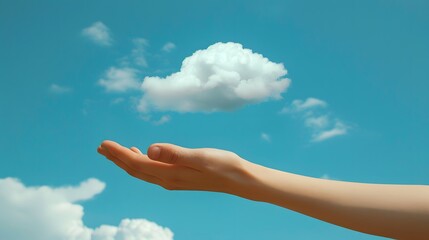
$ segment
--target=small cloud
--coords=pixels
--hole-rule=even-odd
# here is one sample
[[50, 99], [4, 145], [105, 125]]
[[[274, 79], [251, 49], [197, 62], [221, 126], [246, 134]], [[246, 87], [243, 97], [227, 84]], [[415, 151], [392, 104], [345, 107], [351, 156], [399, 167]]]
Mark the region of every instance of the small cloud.
[[136, 66], [148, 67], [148, 63], [146, 57], [147, 52], [146, 50], [149, 45], [149, 41], [147, 39], [141, 38], [135, 38], [134, 40], [133, 38], [134, 47], [131, 53], [131, 57], [133, 58], [134, 64], [138, 65]]
[[289, 106], [285, 106], [279, 113], [284, 113], [296, 115], [300, 116], [304, 121], [304, 125], [312, 131], [312, 142], [319, 142], [338, 136], [346, 134], [349, 127], [339, 120], [332, 120], [330, 115], [326, 114], [322, 109], [327, 107], [328, 105], [325, 101], [315, 98], [309, 97], [305, 101], [297, 99], [292, 101], [292, 102]]
[[102, 46], [111, 46], [113, 41], [110, 35], [110, 31], [108, 27], [104, 24], [99, 21], [94, 23], [90, 26], [82, 30], [82, 35], [86, 37], [95, 43]]
[[83, 182], [78, 186], [69, 186], [56, 188], [48, 186], [42, 186], [32, 187], [26, 186], [17, 179], [13, 178], [0, 179], [0, 239], [21, 239], [44, 240], [69, 239], [90, 240], [108, 240], [131, 239], [164, 240], [173, 240], [173, 232], [168, 228], [162, 227], [155, 223], [144, 219], [123, 219], [118, 226], [106, 225], [102, 225], [96, 228], [90, 228], [83, 223], [84, 207], [78, 202], [92, 199], [103, 191], [105, 184], [99, 180], [92, 178]]
[[230, 111], [247, 105], [262, 102], [271, 99], [282, 99], [281, 94], [290, 86], [290, 80], [284, 77], [287, 72], [282, 63], [271, 62], [260, 54], [252, 52], [252, 50], [243, 48], [241, 44], [229, 42], [230, 43], [217, 43], [210, 46], [206, 49], [196, 51], [192, 56], [188, 57], [183, 61], [180, 71], [172, 74], [164, 78], [160, 77], [145, 77], [142, 86], [144, 94], [140, 101], [139, 110], [144, 113], [153, 110], [163, 111], [194, 112]]
[[[98, 80], [98, 85], [104, 87], [107, 92], [125, 92], [131, 90], [139, 90], [142, 82], [139, 78], [138, 75], [140, 71], [136, 69], [141, 66], [146, 67], [148, 66], [147, 61], [145, 57], [146, 53], [146, 48], [149, 44], [147, 40], [143, 38], [134, 38], [133, 41], [134, 47], [129, 55], [128, 55], [118, 60], [120, 61], [119, 67], [114, 66], [107, 69], [103, 77]], [[124, 100], [116, 99], [111, 102], [115, 104], [122, 102]]]
[[319, 107], [326, 107], [327, 105], [328, 104], [324, 101], [316, 98], [310, 98], [312, 97], [308, 98], [304, 101], [300, 100], [294, 100], [292, 103], [292, 104], [297, 111], [300, 111], [312, 108]]
[[157, 126], [164, 124], [170, 121], [171, 121], [171, 117], [169, 115], [165, 115], [161, 116], [158, 120], [153, 120], [153, 119], [152, 115], [148, 114], [145, 114], [140, 116], [141, 119], [147, 122], [149, 122]]
[[49, 91], [52, 93], [57, 94], [61, 94], [68, 93], [72, 91], [72, 88], [68, 87], [55, 84], [51, 84], [49, 88]]
[[312, 141], [317, 142], [323, 141], [337, 136], [344, 135], [347, 133], [348, 129], [348, 128], [345, 124], [338, 120], [337, 120], [334, 127], [331, 129], [325, 130], [318, 133], [313, 136]]
[[146, 67], [148, 67], [149, 63], [148, 65], [147, 57], [149, 54], [147, 50], [149, 46], [149, 42], [147, 39], [143, 38], [134, 38], [133, 40], [132, 38], [133, 47], [130, 53], [118, 59], [119, 65], [122, 66]]
[[307, 98], [305, 101], [297, 99], [298, 100], [293, 100], [291, 106], [287, 106], [283, 108], [280, 112], [280, 113], [284, 113], [299, 112], [312, 109], [315, 108], [323, 108], [327, 106], [327, 104], [325, 101], [315, 98], [309, 97], [311, 98]]
[[136, 69], [125, 67], [121, 68], [111, 67], [106, 71], [105, 76], [98, 81], [98, 84], [105, 88], [109, 92], [124, 92], [128, 90], [132, 90], [139, 89], [140, 85], [140, 82], [137, 75], [138, 71]]
[[267, 142], [271, 142], [271, 137], [266, 133], [262, 132], [261, 134], [261, 138], [262, 140]]
[[171, 119], [172, 118], [168, 115], [164, 115], [158, 120], [153, 122], [153, 124], [157, 125], [161, 125], [166, 123], [170, 121]]
[[305, 119], [305, 124], [307, 127], [314, 128], [318, 129], [323, 128], [327, 126], [329, 122], [328, 116], [326, 115], [321, 116], [315, 117], [311, 116]]
[[176, 46], [175, 44], [171, 42], [167, 42], [162, 48], [162, 51], [166, 52], [170, 52], [177, 47]]

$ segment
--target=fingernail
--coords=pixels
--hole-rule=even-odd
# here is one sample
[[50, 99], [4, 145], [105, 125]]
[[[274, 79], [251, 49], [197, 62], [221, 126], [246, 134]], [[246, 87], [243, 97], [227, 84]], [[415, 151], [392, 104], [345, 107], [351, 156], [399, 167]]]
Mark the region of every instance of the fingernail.
[[148, 154], [149, 158], [154, 159], [152, 160], [157, 160], [160, 156], [161, 148], [157, 146], [154, 146], [149, 149]]

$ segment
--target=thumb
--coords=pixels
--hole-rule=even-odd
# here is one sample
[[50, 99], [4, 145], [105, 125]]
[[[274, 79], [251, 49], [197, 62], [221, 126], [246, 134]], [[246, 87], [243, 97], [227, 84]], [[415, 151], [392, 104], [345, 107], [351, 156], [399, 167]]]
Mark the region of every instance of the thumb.
[[171, 164], [191, 165], [195, 158], [195, 151], [197, 150], [181, 147], [176, 145], [165, 143], [157, 143], [153, 144], [149, 147], [147, 152], [150, 159]]

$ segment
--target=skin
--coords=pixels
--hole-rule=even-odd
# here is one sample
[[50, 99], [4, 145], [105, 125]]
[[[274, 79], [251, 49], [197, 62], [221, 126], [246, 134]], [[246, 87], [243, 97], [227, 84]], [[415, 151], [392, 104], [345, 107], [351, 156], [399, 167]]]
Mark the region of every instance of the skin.
[[193, 190], [210, 191], [227, 193], [252, 200], [270, 203], [340, 226], [365, 233], [397, 239], [429, 239], [429, 186], [412, 185], [370, 184], [328, 180], [303, 176], [268, 168], [245, 160], [232, 152], [210, 148], [190, 149], [171, 144], [162, 143], [152, 144], [145, 155], [136, 147], [127, 148], [113, 141], [105, 141], [97, 148], [98, 152], [113, 162], [132, 176], [157, 185], [169, 190]]

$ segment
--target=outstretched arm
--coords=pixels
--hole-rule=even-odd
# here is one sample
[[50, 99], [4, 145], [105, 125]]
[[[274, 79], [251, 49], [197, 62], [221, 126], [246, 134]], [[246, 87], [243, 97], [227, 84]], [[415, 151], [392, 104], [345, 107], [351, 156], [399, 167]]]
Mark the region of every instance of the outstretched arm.
[[170, 144], [154, 144], [149, 147], [147, 156], [134, 147], [129, 149], [111, 141], [104, 141], [97, 151], [102, 154], [131, 175], [142, 180], [159, 185], [170, 190], [197, 190], [223, 192], [253, 200], [271, 203], [318, 219], [361, 232], [398, 239], [429, 239], [429, 186], [370, 184], [336, 181], [314, 178], [284, 172], [264, 167], [247, 161], [232, 152], [215, 149], [189, 149]]

